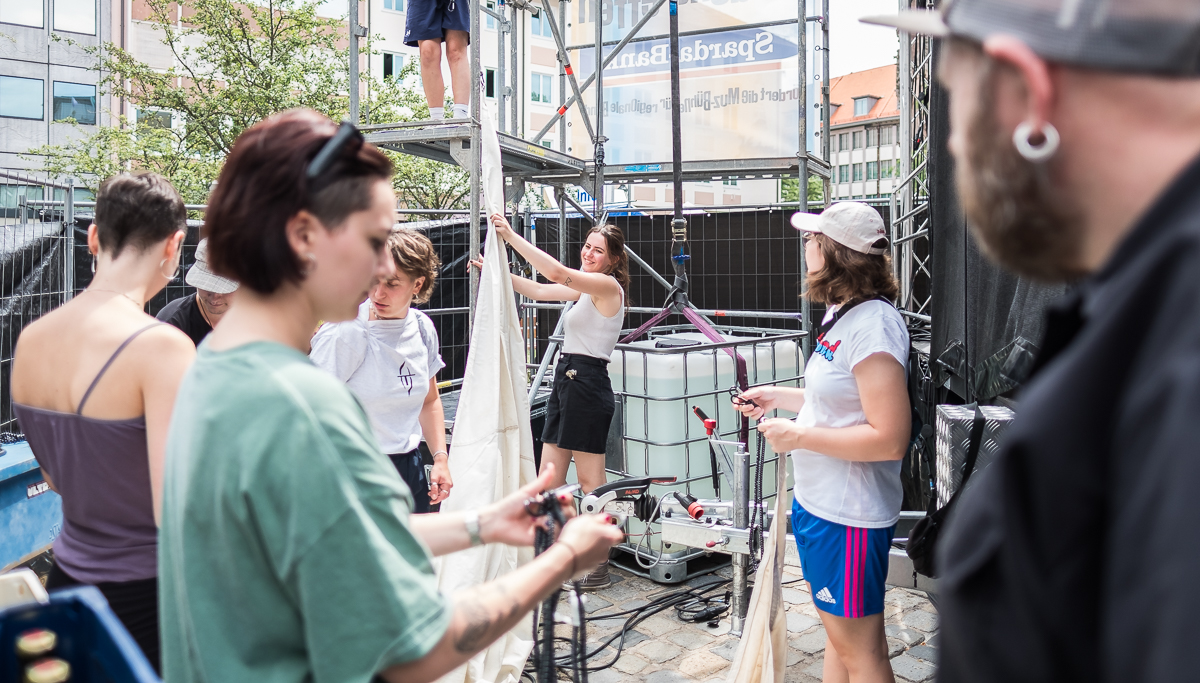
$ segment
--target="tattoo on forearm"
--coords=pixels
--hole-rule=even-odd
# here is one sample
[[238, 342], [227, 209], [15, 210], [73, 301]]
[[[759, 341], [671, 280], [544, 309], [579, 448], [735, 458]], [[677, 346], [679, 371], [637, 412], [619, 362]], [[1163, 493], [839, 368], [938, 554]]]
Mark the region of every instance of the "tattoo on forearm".
[[572, 278], [568, 276], [565, 281], [564, 284], [564, 285], [569, 286], [572, 281]]
[[[480, 651], [498, 637], [501, 633], [493, 633], [498, 626], [502, 626], [513, 617], [519, 614], [520, 606], [517, 600], [511, 596], [504, 585], [494, 585], [494, 593], [487, 596], [476, 590], [471, 591], [461, 602], [459, 607], [464, 623], [460, 633], [454, 638], [454, 647], [461, 654], [472, 655]], [[494, 610], [484, 603], [494, 600], [497, 604]]]

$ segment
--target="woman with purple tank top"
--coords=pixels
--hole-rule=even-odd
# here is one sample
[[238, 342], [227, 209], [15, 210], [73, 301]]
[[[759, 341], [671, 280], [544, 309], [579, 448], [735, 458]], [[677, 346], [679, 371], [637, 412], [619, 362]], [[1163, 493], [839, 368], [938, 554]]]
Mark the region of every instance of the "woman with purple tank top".
[[18, 339], [10, 385], [17, 418], [51, 487], [63, 497], [63, 530], [53, 544], [54, 562], [47, 588], [81, 584], [96, 585], [157, 670], [160, 664], [157, 598], [157, 529], [166, 435], [180, 380], [195, 355], [194, 346], [182, 332], [145, 314], [143, 305], [174, 277], [186, 228], [186, 212], [179, 194], [164, 177], [146, 173], [117, 175], [102, 183], [97, 198], [95, 221], [88, 229], [88, 246], [94, 258], [95, 275], [89, 287], [67, 303], [26, 327]]

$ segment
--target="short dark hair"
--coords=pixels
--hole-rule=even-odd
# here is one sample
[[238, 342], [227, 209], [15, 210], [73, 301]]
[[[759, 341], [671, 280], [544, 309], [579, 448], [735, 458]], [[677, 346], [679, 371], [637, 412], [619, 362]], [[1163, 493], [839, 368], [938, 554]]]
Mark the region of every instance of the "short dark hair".
[[285, 230], [287, 222], [301, 210], [309, 211], [331, 230], [341, 227], [350, 214], [370, 208], [374, 183], [391, 179], [392, 162], [372, 144], [347, 145], [318, 178], [308, 179], [305, 172], [312, 160], [338, 129], [332, 120], [313, 110], [295, 109], [275, 114], [245, 130], [236, 141], [221, 172], [207, 208], [205, 223], [210, 269], [262, 294], [274, 293], [284, 282], [301, 282], [304, 277], [304, 265], [289, 244]]
[[836, 242], [824, 234], [816, 233], [808, 237], [817, 241], [824, 258], [824, 267], [816, 273], [807, 276], [804, 294], [809, 300], [827, 304], [844, 304], [865, 301], [879, 296], [894, 302], [899, 294], [899, 285], [891, 270], [890, 259], [886, 254], [871, 255], [856, 251]]
[[408, 228], [401, 228], [393, 231], [388, 238], [387, 247], [392, 256], [397, 269], [413, 279], [424, 278], [421, 289], [414, 294], [412, 303], [419, 304], [427, 303], [432, 296], [441, 263], [432, 243], [426, 235]]
[[101, 248], [115, 259], [127, 246], [140, 251], [169, 238], [177, 232], [186, 230], [186, 211], [182, 198], [172, 184], [163, 176], [149, 172], [135, 174], [121, 173], [109, 178], [102, 183], [97, 193], [94, 219]]

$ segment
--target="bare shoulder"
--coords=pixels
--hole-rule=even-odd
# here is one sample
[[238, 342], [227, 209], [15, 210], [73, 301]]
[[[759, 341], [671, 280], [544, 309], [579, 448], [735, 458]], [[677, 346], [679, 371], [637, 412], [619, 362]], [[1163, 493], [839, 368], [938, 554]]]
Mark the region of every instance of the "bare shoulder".
[[169, 324], [156, 324], [141, 335], [144, 339], [141, 345], [141, 352], [154, 354], [164, 359], [174, 359], [189, 362], [194, 358], [196, 351], [195, 346], [189, 337], [179, 329]]

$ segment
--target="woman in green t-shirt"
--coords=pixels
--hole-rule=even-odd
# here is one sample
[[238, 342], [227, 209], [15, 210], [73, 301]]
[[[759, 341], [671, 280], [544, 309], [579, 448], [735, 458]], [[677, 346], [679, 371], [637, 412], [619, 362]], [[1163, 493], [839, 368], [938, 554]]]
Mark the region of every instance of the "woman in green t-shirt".
[[226, 161], [205, 215], [212, 270], [243, 283], [227, 314], [202, 346], [179, 391], [168, 442], [160, 557], [164, 675], [170, 681], [370, 681], [376, 674], [389, 681], [431, 681], [455, 668], [511, 629], [564, 580], [596, 567], [622, 535], [600, 515], [571, 519], [549, 551], [498, 580], [449, 597], [437, 593], [429, 558], [483, 543], [532, 544], [535, 522], [523, 510], [523, 501], [549, 484], [548, 472], [516, 494], [482, 510], [466, 513], [410, 516], [412, 496], [376, 443], [365, 413], [340, 381], [312, 365], [305, 353], [316, 322], [351, 320], [373, 281], [391, 275], [391, 260], [384, 247], [395, 218], [390, 162], [348, 123], [339, 127], [316, 111], [294, 110], [273, 116], [243, 132]]

